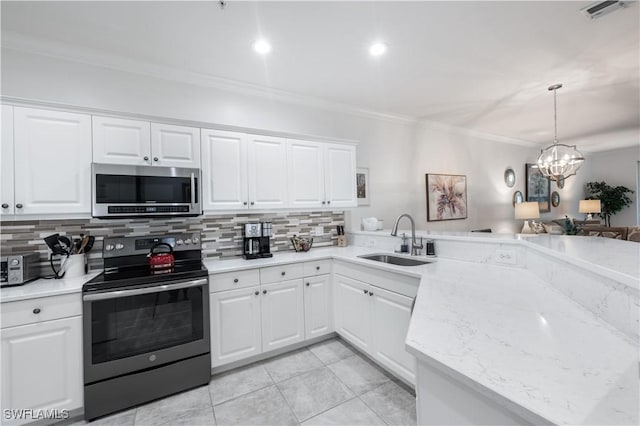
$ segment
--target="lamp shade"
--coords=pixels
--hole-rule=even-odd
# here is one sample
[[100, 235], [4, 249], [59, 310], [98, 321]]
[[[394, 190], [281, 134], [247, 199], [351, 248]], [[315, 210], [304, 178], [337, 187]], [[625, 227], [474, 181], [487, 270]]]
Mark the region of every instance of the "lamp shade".
[[515, 219], [521, 219], [525, 220], [530, 219], [536, 219], [540, 217], [539, 206], [539, 202], [523, 202], [515, 205]]
[[579, 200], [579, 213], [601, 213], [601, 201], [597, 199], [591, 200]]

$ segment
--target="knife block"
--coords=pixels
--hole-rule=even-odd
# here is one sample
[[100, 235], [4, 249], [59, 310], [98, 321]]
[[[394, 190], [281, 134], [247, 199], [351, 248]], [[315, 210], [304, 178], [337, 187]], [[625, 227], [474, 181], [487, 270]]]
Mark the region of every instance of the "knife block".
[[347, 239], [346, 235], [338, 235], [337, 238], [338, 243], [338, 247], [347, 247]]

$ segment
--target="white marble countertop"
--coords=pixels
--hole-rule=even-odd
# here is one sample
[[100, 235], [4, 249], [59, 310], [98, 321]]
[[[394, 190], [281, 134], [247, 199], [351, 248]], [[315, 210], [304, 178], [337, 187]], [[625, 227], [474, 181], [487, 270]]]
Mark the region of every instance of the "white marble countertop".
[[93, 272], [82, 276], [74, 278], [52, 279], [46, 279], [42, 278], [25, 284], [20, 286], [3, 287], [0, 291], [0, 302], [2, 303], [42, 297], [46, 297], [72, 293], [81, 292], [83, 284], [90, 280], [99, 274], [99, 272]]
[[[456, 241], [472, 241], [521, 245], [560, 259], [590, 271], [618, 281], [640, 291], [640, 243], [616, 240], [608, 238], [596, 237], [541, 234], [509, 234], [466, 232], [446, 232], [416, 231], [416, 237], [451, 240]], [[390, 236], [390, 230], [358, 231], [352, 233], [356, 234], [396, 238]], [[399, 230], [398, 234], [405, 233], [411, 236], [411, 230]]]

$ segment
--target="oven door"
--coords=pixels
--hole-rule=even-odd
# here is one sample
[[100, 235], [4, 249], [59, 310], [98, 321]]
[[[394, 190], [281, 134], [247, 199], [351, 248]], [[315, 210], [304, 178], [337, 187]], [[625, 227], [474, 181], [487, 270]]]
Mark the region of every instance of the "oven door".
[[86, 384], [121, 375], [170, 363], [210, 352], [209, 302], [208, 279], [205, 277], [188, 281], [168, 282], [161, 285], [123, 289], [97, 293], [84, 293], [83, 298], [84, 347], [84, 380]]

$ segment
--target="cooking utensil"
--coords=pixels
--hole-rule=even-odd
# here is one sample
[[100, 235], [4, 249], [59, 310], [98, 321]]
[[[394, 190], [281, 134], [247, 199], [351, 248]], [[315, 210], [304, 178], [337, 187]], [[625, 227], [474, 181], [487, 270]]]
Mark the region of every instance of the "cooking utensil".
[[83, 253], [83, 250], [85, 250], [85, 248], [89, 241], [89, 237], [87, 236], [86, 236], [82, 238], [82, 239], [80, 247], [77, 251], [78, 254]]
[[88, 236], [88, 241], [84, 248], [84, 253], [88, 253], [92, 248], [95, 242], [95, 237], [93, 236]]
[[[161, 242], [154, 245], [147, 256], [148, 258], [149, 266], [152, 272], [157, 273], [167, 272], [171, 271], [174, 267], [175, 263], [175, 259], [173, 253], [173, 248], [170, 244]], [[164, 247], [168, 248], [169, 252], [156, 252], [156, 249]]]

